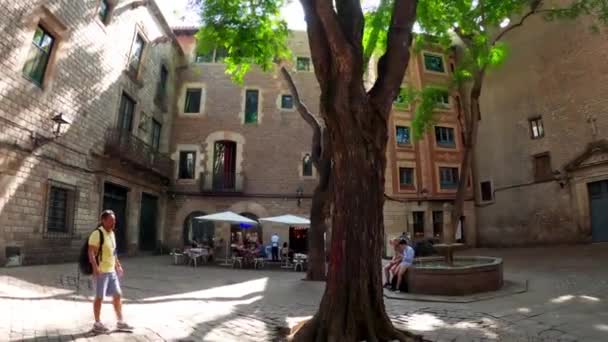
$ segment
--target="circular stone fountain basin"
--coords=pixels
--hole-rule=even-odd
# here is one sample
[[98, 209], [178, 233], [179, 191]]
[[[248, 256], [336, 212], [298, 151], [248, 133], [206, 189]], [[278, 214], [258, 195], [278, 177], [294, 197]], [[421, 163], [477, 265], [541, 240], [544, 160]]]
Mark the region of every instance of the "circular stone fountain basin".
[[425, 257], [415, 259], [413, 266], [407, 271], [408, 283], [408, 289], [410, 293], [433, 295], [458, 296], [499, 290], [503, 285], [503, 263], [502, 258], [475, 256], [458, 256], [454, 258], [453, 265], [448, 265], [443, 257]]

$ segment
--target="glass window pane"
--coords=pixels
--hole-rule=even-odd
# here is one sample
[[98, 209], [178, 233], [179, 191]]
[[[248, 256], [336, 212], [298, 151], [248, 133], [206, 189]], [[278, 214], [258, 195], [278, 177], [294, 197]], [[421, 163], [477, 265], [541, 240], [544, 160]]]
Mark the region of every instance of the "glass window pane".
[[68, 221], [67, 223], [68, 215], [68, 190], [56, 187], [51, 187], [48, 206], [47, 226], [47, 230], [53, 232], [68, 232]]
[[257, 123], [258, 117], [258, 102], [259, 90], [247, 90], [245, 96], [246, 97], [245, 101], [245, 123]]
[[303, 169], [303, 176], [305, 176], [309, 177], [313, 176], [313, 165], [311, 156], [308, 154], [306, 154], [303, 159], [302, 161]]
[[202, 89], [189, 88], [186, 93], [186, 97], [185, 104], [184, 113], [198, 113], [200, 112], [200, 108], [202, 93]]
[[424, 59], [425, 69], [429, 71], [439, 72], [444, 74], [445, 70], [442, 57], [438, 55], [424, 53]]
[[436, 142], [438, 146], [445, 147], [455, 147], [454, 133], [454, 129], [449, 127], [435, 127]]
[[107, 17], [109, 12], [109, 7], [107, 1], [108, 0], [101, 0], [100, 2], [99, 13], [99, 17], [101, 21], [105, 24], [106, 24]]
[[52, 50], [54, 38], [42, 28], [38, 27], [35, 32], [33, 39], [33, 43], [30, 48], [26, 62], [23, 68], [23, 74], [38, 85], [42, 85], [50, 54]]
[[298, 71], [310, 71], [310, 58], [306, 57], [297, 57], [296, 63], [296, 67]]
[[227, 56], [227, 51], [226, 49], [222, 47], [218, 47], [215, 51], [215, 62], [218, 63], [222, 63]]
[[412, 186], [413, 184], [413, 168], [399, 168], [400, 178], [400, 185], [403, 186]]
[[293, 97], [290, 95], [282, 95], [281, 100], [281, 108], [286, 109], [292, 109], [294, 106]]
[[410, 144], [410, 132], [409, 127], [399, 126], [397, 126], [396, 131], [396, 136], [397, 144], [400, 145], [405, 145]]
[[178, 177], [181, 179], [193, 179], [195, 178], [194, 174], [195, 170], [195, 152], [189, 151], [180, 151], [179, 169], [179, 173]]
[[139, 35], [137, 35], [135, 40], [131, 54], [131, 59], [129, 67], [132, 71], [137, 72], [139, 69], [141, 58], [145, 44], [143, 38]]

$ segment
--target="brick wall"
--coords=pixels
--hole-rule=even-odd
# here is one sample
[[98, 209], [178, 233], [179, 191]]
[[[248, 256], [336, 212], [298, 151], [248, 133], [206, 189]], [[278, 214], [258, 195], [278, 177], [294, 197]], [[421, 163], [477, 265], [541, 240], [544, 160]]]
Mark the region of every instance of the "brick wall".
[[[570, 243], [590, 240], [591, 234], [588, 218], [590, 209], [578, 205], [572, 182], [563, 187], [556, 181], [540, 183], [534, 181], [533, 156], [539, 153], [549, 152], [551, 156], [551, 169], [563, 172], [565, 165], [582, 153], [591, 141], [605, 138], [608, 131], [607, 97], [608, 66], [602, 62], [608, 56], [606, 31], [595, 35], [589, 31], [590, 18], [548, 23], [539, 18], [530, 18], [523, 27], [509, 34], [505, 41], [510, 47], [509, 58], [500, 69], [488, 75], [482, 94], [480, 127], [476, 155], [476, 164], [479, 181], [492, 181], [495, 189], [495, 200], [477, 209], [480, 242], [485, 245], [510, 245], [557, 243]], [[531, 139], [529, 119], [541, 116], [546, 134], [542, 139]], [[608, 167], [602, 165], [594, 178], [598, 180], [608, 178]], [[588, 200], [585, 186], [582, 201]], [[595, 127], [590, 123], [589, 119], [595, 120]]]

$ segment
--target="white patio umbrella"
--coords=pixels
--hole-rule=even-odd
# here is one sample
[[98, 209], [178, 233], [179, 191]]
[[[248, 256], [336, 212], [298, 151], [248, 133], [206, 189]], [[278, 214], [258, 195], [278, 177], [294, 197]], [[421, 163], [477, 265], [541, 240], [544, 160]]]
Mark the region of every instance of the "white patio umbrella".
[[310, 226], [310, 220], [305, 218], [293, 215], [288, 214], [279, 216], [263, 218], [259, 219], [259, 221], [264, 222], [276, 223], [281, 224], [292, 226]]
[[[198, 219], [206, 221], [224, 222], [231, 223], [244, 223], [254, 225], [258, 225], [258, 222], [256, 221], [229, 211], [225, 211], [227, 212], [222, 212], [214, 214], [207, 215], [195, 217], [195, 219]], [[228, 260], [229, 245], [230, 245], [228, 241], [226, 241], [226, 257], [223, 265], [229, 265]]]

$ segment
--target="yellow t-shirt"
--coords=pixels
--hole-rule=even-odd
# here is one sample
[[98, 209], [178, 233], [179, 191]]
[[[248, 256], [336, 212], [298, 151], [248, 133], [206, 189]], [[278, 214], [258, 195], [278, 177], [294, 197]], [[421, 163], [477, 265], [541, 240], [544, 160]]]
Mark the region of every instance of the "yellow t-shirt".
[[115, 272], [116, 248], [116, 244], [114, 232], [107, 232], [103, 227], [99, 227], [99, 228], [92, 232], [88, 240], [88, 245], [98, 248], [100, 243], [100, 239], [99, 230], [103, 232], [104, 236], [104, 240], [101, 254], [101, 259], [99, 265], [100, 272], [104, 273]]

